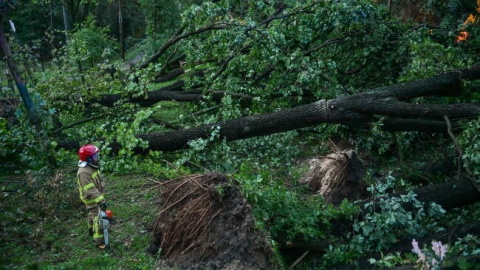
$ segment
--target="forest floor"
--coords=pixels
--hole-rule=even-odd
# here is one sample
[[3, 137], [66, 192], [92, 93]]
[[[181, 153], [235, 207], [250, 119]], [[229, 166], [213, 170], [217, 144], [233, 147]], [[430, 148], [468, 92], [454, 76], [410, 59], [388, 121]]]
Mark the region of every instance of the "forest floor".
[[0, 214], [0, 269], [154, 269], [158, 258], [147, 253], [146, 249], [150, 245], [154, 223], [159, 210], [158, 199], [158, 183], [147, 176], [138, 174], [122, 175], [104, 175], [106, 179], [106, 196], [109, 207], [114, 213], [116, 224], [112, 226], [110, 237], [111, 247], [107, 250], [98, 250], [87, 232], [86, 211], [79, 199], [76, 184], [76, 169], [57, 174], [55, 178], [28, 175], [0, 175], [0, 203], [2, 207]]

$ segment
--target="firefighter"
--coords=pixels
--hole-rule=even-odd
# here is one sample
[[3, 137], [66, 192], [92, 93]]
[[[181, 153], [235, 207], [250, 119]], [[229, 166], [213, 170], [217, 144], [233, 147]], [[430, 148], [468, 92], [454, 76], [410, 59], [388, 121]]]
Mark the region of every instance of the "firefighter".
[[77, 176], [77, 180], [80, 198], [85, 205], [88, 212], [88, 231], [90, 236], [92, 236], [96, 246], [101, 249], [105, 248], [103, 232], [99, 225], [99, 209], [105, 210], [107, 206], [104, 195], [104, 182], [100, 174], [99, 165], [99, 148], [92, 144], [86, 144], [79, 149], [78, 154], [79, 158]]

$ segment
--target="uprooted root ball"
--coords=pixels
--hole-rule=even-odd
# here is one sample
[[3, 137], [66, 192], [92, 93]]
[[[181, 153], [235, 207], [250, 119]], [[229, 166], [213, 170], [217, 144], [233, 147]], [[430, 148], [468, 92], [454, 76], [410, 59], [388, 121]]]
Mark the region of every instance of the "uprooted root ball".
[[339, 150], [326, 156], [310, 160], [310, 169], [307, 174], [300, 182], [308, 184], [313, 193], [323, 196], [326, 201], [335, 204], [339, 204], [343, 199], [354, 200], [359, 199], [365, 196], [366, 184], [363, 178], [365, 174], [365, 169], [357, 157], [354, 151], [350, 150]]
[[161, 200], [162, 206], [154, 231], [154, 239], [149, 251], [154, 252], [160, 251], [161, 259], [158, 266], [160, 270], [172, 268], [183, 269], [272, 269], [271, 262], [273, 253], [264, 235], [254, 228], [254, 220], [249, 206], [238, 188], [228, 181], [226, 177], [220, 173], [190, 175], [162, 184]]

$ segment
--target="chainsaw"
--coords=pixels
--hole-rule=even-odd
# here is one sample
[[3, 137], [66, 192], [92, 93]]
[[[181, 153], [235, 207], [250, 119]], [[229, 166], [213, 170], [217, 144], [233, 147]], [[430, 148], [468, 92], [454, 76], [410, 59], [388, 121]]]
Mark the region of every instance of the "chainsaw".
[[103, 230], [104, 239], [104, 243], [108, 248], [109, 246], [109, 231], [111, 224], [115, 224], [115, 220], [113, 217], [113, 213], [112, 211], [107, 209], [105, 210], [100, 209], [99, 212], [99, 225]]

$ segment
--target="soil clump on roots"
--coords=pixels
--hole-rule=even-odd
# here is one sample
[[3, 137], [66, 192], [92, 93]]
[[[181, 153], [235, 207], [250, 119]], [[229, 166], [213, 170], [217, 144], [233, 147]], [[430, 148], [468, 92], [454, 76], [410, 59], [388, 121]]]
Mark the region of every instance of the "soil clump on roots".
[[161, 260], [157, 264], [158, 269], [209, 269], [213, 270], [226, 269], [244, 270], [251, 269], [272, 269], [273, 252], [265, 235], [256, 229], [250, 207], [238, 188], [227, 179], [225, 175], [214, 173], [208, 174], [195, 174], [172, 180], [161, 184], [161, 201], [162, 207], [154, 228], [152, 245], [148, 248], [150, 253], [160, 253]]
[[367, 185], [364, 179], [365, 173], [365, 168], [353, 150], [349, 149], [343, 149], [330, 142], [330, 148], [334, 152], [328, 155], [309, 160], [310, 168], [304, 178], [299, 181], [300, 183], [307, 184], [312, 192], [322, 196], [328, 202], [338, 206], [344, 198], [351, 201], [359, 199], [365, 198]]

